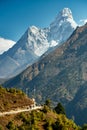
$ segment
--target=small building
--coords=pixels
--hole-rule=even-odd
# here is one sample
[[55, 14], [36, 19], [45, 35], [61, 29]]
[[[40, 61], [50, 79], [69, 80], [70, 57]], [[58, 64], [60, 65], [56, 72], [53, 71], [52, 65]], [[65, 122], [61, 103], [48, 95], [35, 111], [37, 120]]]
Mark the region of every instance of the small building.
[[36, 102], [34, 98], [32, 99], [34, 103], [33, 106], [34, 108], [36, 106]]

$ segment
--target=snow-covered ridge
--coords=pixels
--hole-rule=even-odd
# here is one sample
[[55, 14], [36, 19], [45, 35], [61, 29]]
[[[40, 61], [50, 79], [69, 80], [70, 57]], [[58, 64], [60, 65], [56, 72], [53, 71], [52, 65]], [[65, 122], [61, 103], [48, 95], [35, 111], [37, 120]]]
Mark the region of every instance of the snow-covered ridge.
[[65, 8], [59, 13], [60, 17], [62, 16], [63, 17], [67, 17], [73, 19], [71, 10], [69, 8]]
[[76, 29], [77, 25], [73, 18], [71, 10], [67, 8], [65, 8], [60, 12], [59, 13], [55, 19], [50, 25], [50, 31], [49, 36], [50, 34], [49, 39], [50, 40], [55, 40], [59, 44], [67, 40], [74, 30]]
[[28, 35], [27, 48], [32, 50], [35, 55], [40, 56], [46, 52], [50, 47], [55, 47], [53, 46], [59, 45], [63, 42], [66, 41], [75, 29], [77, 26], [77, 25], [73, 18], [71, 10], [67, 8], [64, 8], [57, 16], [53, 22], [52, 22], [48, 28], [42, 29], [38, 28], [35, 26], [31, 26], [28, 30]]
[[10, 48], [15, 44], [15, 42], [11, 40], [2, 38], [1, 36], [0, 38], [0, 54], [1, 54], [6, 51]]

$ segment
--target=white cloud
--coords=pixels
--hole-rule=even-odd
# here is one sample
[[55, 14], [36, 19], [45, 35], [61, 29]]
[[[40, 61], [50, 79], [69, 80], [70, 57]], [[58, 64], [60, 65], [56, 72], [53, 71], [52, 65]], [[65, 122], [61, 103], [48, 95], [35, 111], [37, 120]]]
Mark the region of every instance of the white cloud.
[[87, 23], [87, 19], [83, 19], [79, 21], [79, 25], [81, 26]]
[[1, 54], [6, 51], [10, 48], [15, 44], [15, 42], [11, 40], [5, 39], [1, 37], [0, 38], [0, 54]]

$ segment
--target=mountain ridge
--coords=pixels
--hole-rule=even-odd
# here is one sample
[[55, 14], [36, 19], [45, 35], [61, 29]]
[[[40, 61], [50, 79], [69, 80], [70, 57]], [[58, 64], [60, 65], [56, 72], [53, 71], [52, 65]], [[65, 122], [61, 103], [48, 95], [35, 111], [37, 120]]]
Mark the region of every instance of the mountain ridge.
[[[41, 59], [42, 60], [40, 60], [29, 67], [24, 71], [16, 77], [7, 82], [4, 86], [7, 87], [18, 87], [24, 91], [26, 91], [26, 87], [28, 90], [28, 94], [32, 97], [33, 94], [34, 96], [34, 90], [37, 90], [35, 91], [36, 95], [36, 100], [39, 102], [43, 102], [46, 100], [44, 99], [51, 98], [49, 99], [53, 100], [54, 104], [61, 101], [65, 106], [68, 110], [68, 104], [71, 102], [74, 102], [75, 97], [78, 93], [78, 95], [82, 94], [80, 92], [81, 86], [85, 85], [87, 81], [87, 72], [86, 74], [87, 66], [87, 40], [86, 42], [87, 36], [87, 24], [85, 24], [85, 25], [81, 27], [77, 27], [77, 28], [73, 33], [69, 39], [63, 44], [57, 48], [52, 52], [44, 57], [43, 55]], [[85, 108], [87, 111], [86, 103], [83, 107], [83, 110], [79, 105], [79, 112], [81, 109], [81, 112], [85, 114], [86, 118], [87, 116], [84, 112]], [[80, 123], [81, 117], [78, 119], [78, 123], [81, 124], [86, 120], [83, 119], [82, 123], [81, 121]], [[77, 118], [76, 112], [74, 113], [73, 111], [73, 114], [77, 120]], [[80, 104], [82, 100], [84, 105], [84, 100], [81, 99], [79, 101]], [[83, 93], [85, 92], [86, 88], [87, 87], [83, 86], [85, 87]], [[82, 114], [81, 114], [80, 112], [81, 116], [83, 116]], [[73, 103], [71, 103], [72, 106]]]
[[[14, 76], [18, 74], [25, 69], [27, 65], [32, 64], [38, 60], [39, 60], [40, 56], [44, 54], [47, 50], [49, 53], [49, 49], [51, 50], [52, 48], [57, 46], [61, 44], [63, 44], [64, 41], [66, 41], [75, 29], [77, 25], [73, 19], [72, 13], [71, 13], [70, 9], [66, 8], [61, 11], [61, 18], [60, 15], [58, 15], [56, 20], [53, 21], [48, 28], [42, 29], [35, 27], [36, 26], [29, 27], [22, 37], [19, 40], [10, 50], [6, 52], [2, 55], [0, 57], [0, 68], [4, 68], [0, 70], [1, 71], [3, 72], [0, 74], [0, 78], [5, 78]], [[11, 59], [11, 61], [9, 59], [9, 63], [11, 62], [11, 66], [8, 65], [8, 63], [5, 62], [5, 60], [7, 56], [11, 57], [12, 60], [13, 58], [13, 64]], [[16, 64], [14, 68], [14, 64], [16, 63], [20, 65], [19, 66], [17, 65]], [[7, 64], [8, 67], [7, 69], [6, 66], [4, 66], [4, 64]], [[2, 65], [2, 63], [3, 59], [5, 63]]]

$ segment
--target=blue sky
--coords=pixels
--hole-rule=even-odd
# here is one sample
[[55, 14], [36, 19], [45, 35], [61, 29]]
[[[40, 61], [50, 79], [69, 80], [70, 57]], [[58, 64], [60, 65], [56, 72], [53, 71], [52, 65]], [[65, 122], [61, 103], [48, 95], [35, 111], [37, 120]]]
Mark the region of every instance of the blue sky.
[[26, 30], [29, 26], [34, 25], [42, 28], [47, 27], [48, 27], [50, 23], [54, 20], [59, 11], [60, 11], [65, 7], [67, 7], [71, 9], [73, 14], [73, 16], [76, 22], [78, 22], [82, 19], [87, 19], [87, 0], [0, 0], [0, 36], [2, 37], [16, 41], [17, 41]]

